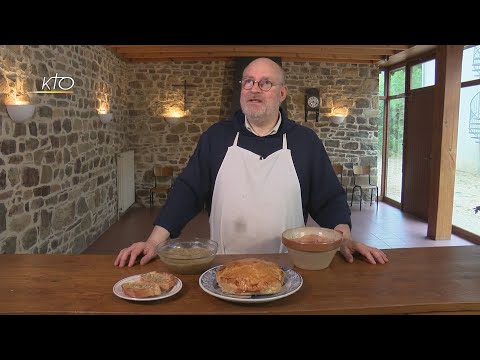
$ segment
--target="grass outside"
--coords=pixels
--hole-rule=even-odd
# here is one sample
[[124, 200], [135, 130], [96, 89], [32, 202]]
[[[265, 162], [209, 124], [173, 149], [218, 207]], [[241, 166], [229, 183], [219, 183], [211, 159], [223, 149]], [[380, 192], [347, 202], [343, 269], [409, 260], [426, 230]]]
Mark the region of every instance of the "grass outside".
[[[474, 174], [468, 172], [457, 170], [455, 177], [454, 205], [453, 212], [453, 225], [480, 236], [480, 212], [475, 213], [474, 208], [480, 205], [480, 175]], [[402, 162], [400, 158], [389, 158], [389, 172], [387, 181], [388, 185], [388, 197], [400, 202], [401, 196], [401, 178], [402, 170], [401, 166]], [[381, 175], [381, 161], [378, 165], [377, 173]]]

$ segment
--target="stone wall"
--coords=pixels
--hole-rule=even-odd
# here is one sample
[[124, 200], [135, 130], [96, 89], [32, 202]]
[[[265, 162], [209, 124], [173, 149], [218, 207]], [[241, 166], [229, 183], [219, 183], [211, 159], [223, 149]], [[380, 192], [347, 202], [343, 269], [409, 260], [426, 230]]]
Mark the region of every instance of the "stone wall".
[[[203, 131], [213, 124], [230, 116], [233, 110], [231, 109], [233, 86], [234, 62], [175, 62], [131, 65], [129, 73], [128, 92], [129, 124], [127, 128], [127, 136], [131, 148], [135, 150], [136, 192], [137, 203], [148, 207], [149, 197], [149, 189], [154, 185], [153, 170], [154, 164], [173, 165], [176, 170], [175, 176], [183, 169], [195, 149], [198, 139]], [[172, 101], [178, 101], [182, 106], [184, 99], [184, 87], [175, 85], [182, 85], [186, 79], [188, 87], [186, 109], [191, 113], [184, 120], [175, 125], [167, 124], [162, 116]], [[164, 203], [165, 194], [154, 195], [154, 204], [158, 206]], [[170, 179], [158, 179], [168, 181]]]
[[[378, 80], [379, 70], [376, 65], [360, 64], [341, 64], [310, 62], [284, 62], [283, 66], [286, 72], [289, 91], [288, 108], [289, 116], [298, 122], [314, 130], [322, 140], [332, 163], [339, 163], [344, 165], [345, 171], [343, 180], [345, 185], [353, 186], [353, 165], [370, 165], [372, 169], [372, 181], [376, 181], [377, 154], [378, 148]], [[304, 104], [304, 92], [306, 88], [319, 88], [321, 102], [319, 122], [315, 121], [314, 114], [310, 113], [305, 123]], [[348, 106], [349, 114], [341, 124], [336, 125], [329, 120], [329, 114], [333, 106], [337, 107]]]
[[[153, 164], [175, 165], [177, 175], [185, 166], [201, 133], [214, 123], [225, 119], [233, 113], [232, 100], [234, 86], [238, 86], [233, 61], [193, 62], [125, 63], [101, 46], [53, 46], [0, 46], [0, 95], [3, 99], [0, 105], [0, 253], [80, 253], [117, 220], [116, 153], [131, 149], [135, 150], [135, 176], [136, 206], [148, 206], [150, 189], [153, 185]], [[332, 162], [342, 163], [348, 170], [347, 181], [352, 182], [352, 165], [357, 164], [376, 166], [377, 149], [378, 83], [378, 68], [373, 65], [360, 65], [307, 62], [284, 62], [289, 93], [287, 102], [289, 117], [314, 130], [323, 141]], [[14, 92], [26, 94], [37, 108], [33, 119], [25, 124], [15, 124], [10, 119], [2, 103]], [[50, 77], [56, 74], [75, 78], [74, 94], [32, 94], [28, 92], [41, 89], [43, 77]], [[182, 85], [185, 80], [188, 86], [186, 107], [191, 114], [177, 125], [169, 125], [162, 119], [166, 108], [171, 101], [184, 102], [184, 90]], [[321, 116], [317, 123], [311, 114], [304, 122], [304, 94], [306, 88], [319, 88], [321, 100]], [[330, 107], [347, 105], [350, 113], [342, 124], [336, 125], [329, 121]], [[115, 121], [103, 125], [97, 118], [97, 110], [104, 102], [108, 102]], [[164, 195], [155, 197], [155, 206], [164, 204]]]
[[[0, 253], [80, 253], [117, 220], [117, 207], [115, 154], [126, 149], [126, 64], [101, 46], [10, 46], [0, 45], [0, 187]], [[23, 124], [12, 123], [3, 104], [16, 92], [17, 96], [29, 99], [37, 107], [33, 119]], [[73, 94], [32, 94], [31, 91], [41, 90], [44, 77], [48, 79], [56, 74], [74, 78]], [[98, 120], [97, 111], [101, 101], [107, 101], [116, 118], [112, 123], [103, 124]]]
[[[210, 125], [231, 115], [234, 110], [230, 105], [234, 86], [238, 86], [234, 74], [234, 62], [170, 62], [144, 65], [135, 64], [130, 66], [128, 107], [131, 121], [128, 128], [128, 137], [130, 145], [135, 151], [136, 173], [136, 195], [137, 203], [143, 206], [148, 206], [150, 188], [154, 185], [153, 168], [154, 163], [177, 166], [177, 174], [183, 169], [194, 150], [198, 138]], [[346, 166], [344, 184], [353, 184], [352, 165], [371, 165], [375, 175], [378, 143], [377, 125], [378, 119], [378, 67], [374, 65], [339, 64], [311, 62], [283, 62], [289, 94], [287, 100], [289, 117], [314, 130], [323, 141], [332, 162], [340, 163]], [[163, 120], [162, 113], [169, 99], [175, 98], [183, 102], [183, 88], [172, 86], [182, 84], [184, 80], [195, 86], [187, 89], [187, 108], [192, 112], [184, 122], [174, 126], [168, 124]], [[304, 96], [306, 88], [316, 88], [320, 90], [321, 105], [319, 122], [315, 122], [314, 116], [311, 112], [305, 123], [304, 108]], [[333, 106], [344, 106], [349, 107], [349, 115], [344, 122], [338, 125], [331, 123], [328, 116]], [[154, 205], [158, 206], [164, 203], [165, 194], [154, 197]]]

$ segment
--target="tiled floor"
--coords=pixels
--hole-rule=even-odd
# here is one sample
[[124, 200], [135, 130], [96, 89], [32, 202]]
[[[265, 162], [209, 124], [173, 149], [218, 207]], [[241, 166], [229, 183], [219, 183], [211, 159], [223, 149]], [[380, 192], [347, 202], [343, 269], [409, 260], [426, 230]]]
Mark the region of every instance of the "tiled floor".
[[[375, 204], [371, 206], [367, 203], [363, 203], [361, 212], [358, 205], [354, 203], [351, 209], [352, 215], [352, 234], [354, 239], [375, 247], [382, 249], [439, 246], [462, 246], [474, 244], [455, 235], [449, 240], [431, 240], [426, 238], [427, 230], [427, 224], [417, 218], [402, 212], [398, 209], [379, 201], [378, 210]], [[107, 230], [100, 238], [83, 253], [102, 254], [116, 254], [123, 248], [134, 242], [146, 240], [152, 229], [152, 224], [159, 210], [157, 207], [152, 209], [146, 208], [134, 207], [129, 209], [125, 215], [121, 217], [120, 221]], [[209, 225], [206, 213], [201, 213], [190, 222], [184, 229], [181, 236], [186, 238], [203, 237], [209, 237]], [[315, 224], [312, 219], [308, 219], [307, 225]]]
[[379, 202], [378, 211], [374, 203], [371, 207], [367, 202], [362, 205], [362, 209], [360, 212], [358, 204], [354, 203], [351, 208], [352, 216], [352, 235], [355, 240], [361, 241], [371, 246], [383, 249], [394, 248], [429, 247], [434, 246], [453, 246], [476, 245], [453, 234], [450, 240], [431, 240], [426, 237], [427, 231], [427, 224], [421, 220], [383, 202]]

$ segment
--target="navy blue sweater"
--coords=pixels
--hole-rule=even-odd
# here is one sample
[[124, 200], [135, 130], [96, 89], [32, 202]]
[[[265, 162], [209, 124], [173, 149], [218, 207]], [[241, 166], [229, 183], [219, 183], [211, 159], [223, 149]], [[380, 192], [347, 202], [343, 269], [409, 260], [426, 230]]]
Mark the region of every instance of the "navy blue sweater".
[[245, 116], [241, 111], [237, 111], [230, 119], [216, 123], [204, 132], [201, 136], [194, 152], [183, 172], [178, 176], [166, 201], [154, 223], [163, 227], [169, 231], [172, 238], [178, 237], [184, 226], [205, 207], [210, 215], [213, 190], [217, 174], [229, 147], [233, 144], [235, 136], [239, 132], [238, 146], [244, 148], [265, 158], [282, 148], [283, 133], [287, 133], [287, 145], [291, 152], [296, 172], [300, 183], [304, 220], [307, 221], [308, 214], [322, 227], [334, 228], [337, 224], [348, 224], [351, 228], [350, 209], [347, 202], [346, 195], [332, 167], [324, 146], [314, 131], [288, 119], [286, 114], [281, 108], [282, 122], [277, 133], [269, 136], [259, 137], [247, 130], [245, 126]]

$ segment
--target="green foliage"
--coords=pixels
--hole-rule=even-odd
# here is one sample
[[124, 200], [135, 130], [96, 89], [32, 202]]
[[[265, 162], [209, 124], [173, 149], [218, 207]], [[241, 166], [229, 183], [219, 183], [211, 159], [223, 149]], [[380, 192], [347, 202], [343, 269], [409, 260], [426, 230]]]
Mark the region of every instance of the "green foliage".
[[[398, 98], [389, 100], [389, 113], [388, 156], [398, 156], [402, 154], [403, 150], [404, 105], [405, 103], [404, 98]], [[402, 67], [391, 72], [390, 71], [389, 94], [391, 96], [405, 94], [405, 67]], [[379, 142], [379, 149], [381, 149], [384, 140], [383, 137], [383, 121], [384, 103], [381, 101], [379, 105], [380, 111], [380, 116], [378, 132]], [[383, 75], [381, 71], [379, 79], [379, 93], [380, 95], [384, 85], [382, 74]]]
[[382, 101], [379, 101], [379, 107], [378, 126], [378, 148], [380, 152], [381, 153], [377, 156], [382, 156], [381, 152], [383, 147], [383, 139], [384, 119], [384, 101], [380, 100]]
[[422, 68], [423, 70], [422, 64], [419, 64], [412, 67], [411, 68], [411, 82], [410, 87], [411, 89], [415, 89], [420, 88], [424, 86], [423, 81], [422, 72]]
[[391, 71], [390, 74], [389, 95], [392, 96], [401, 94], [405, 93], [405, 67], [401, 67], [401, 68]]
[[388, 146], [388, 156], [398, 156], [402, 154], [403, 150], [403, 143], [404, 121], [404, 98], [395, 99], [389, 100], [389, 123]]

